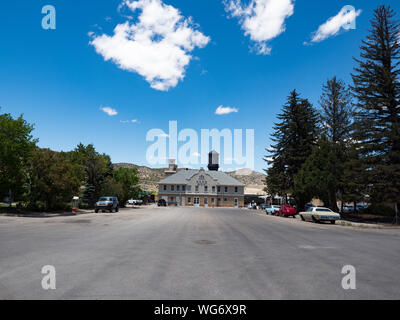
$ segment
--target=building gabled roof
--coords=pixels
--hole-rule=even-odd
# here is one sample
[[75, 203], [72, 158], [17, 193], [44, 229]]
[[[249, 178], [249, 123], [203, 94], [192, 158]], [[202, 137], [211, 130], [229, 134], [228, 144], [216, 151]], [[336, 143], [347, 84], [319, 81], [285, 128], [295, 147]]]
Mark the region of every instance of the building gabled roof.
[[[179, 184], [183, 185], [187, 184], [192, 177], [200, 172], [200, 170], [188, 169], [190, 170], [181, 170], [174, 174], [158, 182], [158, 184]], [[212, 177], [216, 181], [217, 185], [234, 186], [245, 186], [245, 185], [227, 174], [223, 172], [217, 171], [202, 171], [203, 173], [208, 175]]]

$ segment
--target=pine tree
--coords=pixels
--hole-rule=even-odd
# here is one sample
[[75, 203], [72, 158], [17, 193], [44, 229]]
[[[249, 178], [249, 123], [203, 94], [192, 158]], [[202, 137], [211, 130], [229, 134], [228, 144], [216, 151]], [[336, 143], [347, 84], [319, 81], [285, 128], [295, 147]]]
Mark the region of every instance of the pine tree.
[[337, 212], [337, 206], [336, 202], [337, 196], [337, 191], [339, 188], [341, 169], [338, 163], [340, 163], [340, 159], [338, 158], [339, 152], [337, 151], [338, 145], [334, 145], [325, 135], [322, 135], [317, 144], [313, 149], [312, 153], [307, 159], [302, 167], [295, 177], [295, 186], [296, 194], [307, 201], [317, 198], [323, 201], [324, 205]]
[[352, 120], [352, 95], [350, 90], [342, 80], [338, 80], [336, 76], [327, 81], [323, 86], [322, 93], [320, 100], [320, 105], [322, 109], [321, 115], [321, 119], [324, 127], [323, 131], [326, 135], [328, 139], [334, 143], [346, 141], [350, 136]]
[[399, 100], [400, 88], [399, 77], [400, 71], [399, 67], [400, 49], [399, 39], [400, 27], [393, 10], [386, 6], [380, 6], [375, 11], [374, 18], [371, 22], [372, 29], [361, 47], [361, 59], [355, 59], [358, 65], [355, 69], [355, 74], [352, 75], [354, 84], [352, 88], [357, 99], [357, 113], [355, 119], [355, 130], [352, 138], [358, 143], [357, 149], [366, 169], [364, 173], [370, 186], [370, 195], [373, 202], [391, 202], [396, 204], [400, 202], [400, 113]]
[[[336, 212], [338, 211], [337, 202], [338, 196], [343, 202], [344, 188], [345, 182], [343, 172], [348, 153], [347, 150], [351, 142], [349, 138], [352, 130], [352, 96], [350, 90], [342, 80], [338, 80], [336, 76], [327, 81], [323, 86], [320, 101], [321, 109], [321, 118], [323, 125], [322, 133], [325, 135], [321, 142], [322, 146], [329, 146], [329, 148], [320, 148], [319, 153], [322, 157], [321, 151], [326, 151], [326, 159], [336, 159], [329, 168], [329, 170], [322, 171], [327, 175], [327, 182], [329, 177], [334, 180], [326, 184], [327, 192], [329, 196], [325, 196], [324, 204]], [[331, 172], [335, 173], [331, 177]]]
[[307, 99], [303, 99], [294, 89], [288, 98], [287, 102], [283, 107], [282, 113], [278, 115], [279, 123], [275, 124], [272, 136], [273, 145], [272, 146], [272, 154], [264, 159], [271, 165], [267, 170], [267, 178], [266, 180], [267, 188], [271, 194], [277, 194], [283, 196], [290, 194], [295, 197], [296, 202], [299, 208], [305, 204], [303, 199], [296, 197], [296, 193], [294, 187], [294, 177], [311, 153], [318, 133], [317, 124], [319, 116]]

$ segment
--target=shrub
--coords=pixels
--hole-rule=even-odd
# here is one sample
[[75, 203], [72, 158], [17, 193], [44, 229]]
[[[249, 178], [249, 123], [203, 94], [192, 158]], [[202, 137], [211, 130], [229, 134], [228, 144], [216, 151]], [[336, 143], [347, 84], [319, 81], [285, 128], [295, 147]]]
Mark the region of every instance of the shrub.
[[382, 204], [375, 204], [368, 207], [368, 208], [364, 210], [364, 213], [382, 216], [388, 216], [392, 217], [395, 216], [395, 210], [392, 208]]

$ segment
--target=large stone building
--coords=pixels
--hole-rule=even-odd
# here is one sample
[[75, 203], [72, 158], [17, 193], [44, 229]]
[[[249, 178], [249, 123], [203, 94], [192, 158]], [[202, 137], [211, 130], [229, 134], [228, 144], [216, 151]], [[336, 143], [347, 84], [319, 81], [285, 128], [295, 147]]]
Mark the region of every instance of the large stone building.
[[244, 189], [245, 185], [225, 173], [218, 171], [219, 167], [218, 162], [219, 155], [215, 151], [209, 152], [209, 170], [207, 171], [202, 168], [198, 170], [188, 169], [181, 169], [158, 182], [159, 192], [159, 199], [165, 199], [169, 205], [190, 206], [215, 207], [244, 207]]

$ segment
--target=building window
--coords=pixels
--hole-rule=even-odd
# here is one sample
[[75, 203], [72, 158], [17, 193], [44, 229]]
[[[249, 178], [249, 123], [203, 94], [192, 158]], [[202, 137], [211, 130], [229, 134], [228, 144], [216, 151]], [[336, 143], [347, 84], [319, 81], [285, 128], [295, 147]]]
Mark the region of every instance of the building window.
[[212, 192], [215, 193], [215, 186], [212, 186]]
[[221, 198], [218, 198], [218, 202], [221, 202]]
[[238, 187], [235, 187], [235, 193], [239, 192], [238, 191]]
[[207, 194], [208, 190], [208, 186], [204, 186], [204, 190]]
[[214, 204], [215, 200], [214, 198], [211, 198], [211, 203]]
[[228, 191], [228, 187], [225, 187], [224, 189], [226, 194]]
[[170, 197], [170, 201], [174, 201], [174, 197]]
[[227, 198], [224, 198], [224, 202], [227, 202], [228, 201]]
[[171, 185], [171, 191], [174, 191], [174, 185]]
[[177, 185], [177, 191], [180, 191], [180, 187], [181, 186]]
[[187, 191], [190, 192], [191, 192], [191, 186], [189, 186], [191, 185], [187, 186]]
[[199, 191], [199, 186], [195, 186], [195, 192], [198, 193]]
[[164, 185], [163, 188], [164, 191], [168, 190], [167, 189], [167, 185]]
[[221, 192], [221, 188], [222, 187], [218, 186], [217, 191], [220, 192]]
[[186, 190], [186, 186], [184, 184], [182, 187], [182, 191], [185, 191]]
[[188, 197], [188, 202], [190, 205], [191, 201], [191, 197]]

